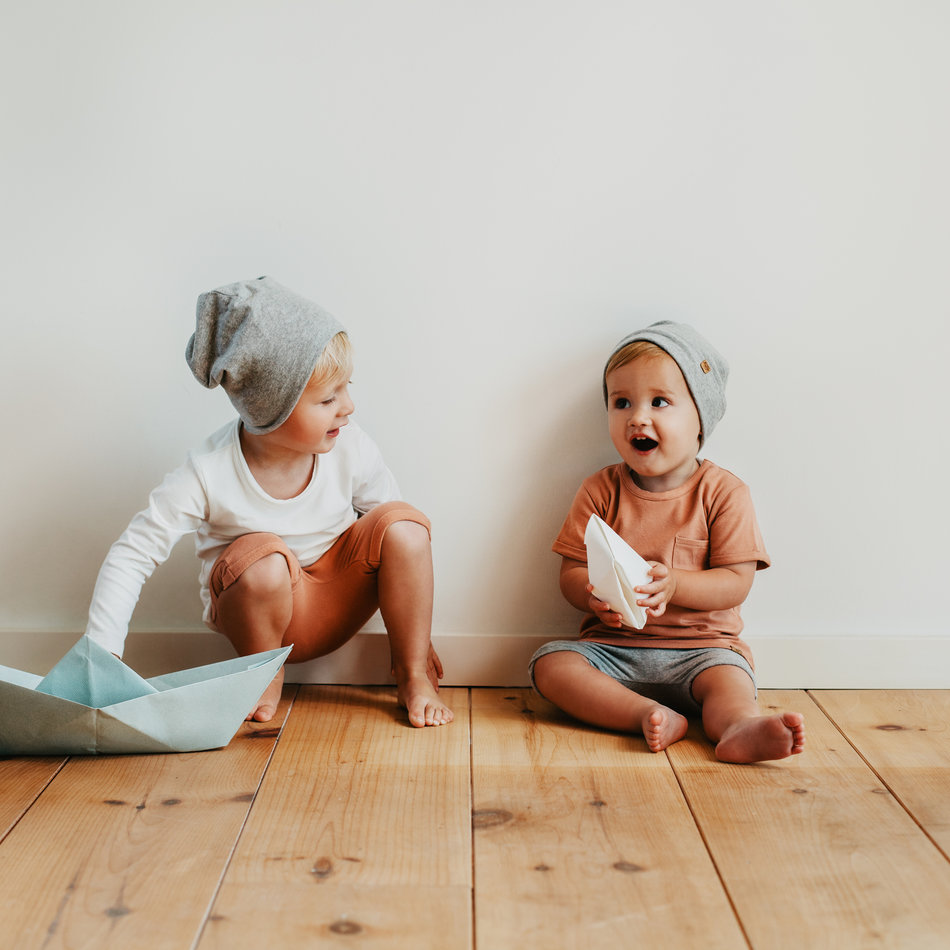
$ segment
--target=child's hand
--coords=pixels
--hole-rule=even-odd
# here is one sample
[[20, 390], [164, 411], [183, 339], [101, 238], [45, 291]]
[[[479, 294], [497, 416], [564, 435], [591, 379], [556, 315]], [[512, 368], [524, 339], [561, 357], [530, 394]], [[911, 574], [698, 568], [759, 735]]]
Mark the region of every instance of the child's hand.
[[645, 608], [648, 615], [652, 617], [659, 617], [665, 612], [667, 604], [672, 600], [676, 589], [676, 581], [672, 571], [663, 562], [649, 561], [652, 583], [634, 588], [635, 592], [641, 597], [636, 601], [638, 605]]
[[444, 675], [443, 667], [439, 657], [430, 641], [427, 660], [427, 676], [432, 683], [436, 690], [438, 690], [438, 682]]
[[[437, 693], [439, 690], [439, 681], [444, 675], [443, 665], [430, 640], [428, 650], [426, 664], [426, 676]], [[392, 665], [390, 674], [396, 677], [396, 670], [395, 665]]]
[[589, 584], [585, 588], [591, 595], [589, 599], [589, 608], [598, 618], [605, 625], [618, 628], [623, 626], [623, 619], [621, 614], [612, 610], [609, 604], [599, 599], [593, 595], [593, 585]]

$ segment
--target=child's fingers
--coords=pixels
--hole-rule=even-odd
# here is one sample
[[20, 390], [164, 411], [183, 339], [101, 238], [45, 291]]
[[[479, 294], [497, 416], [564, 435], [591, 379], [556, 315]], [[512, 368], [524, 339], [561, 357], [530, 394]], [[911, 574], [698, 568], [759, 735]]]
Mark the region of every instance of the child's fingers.
[[662, 590], [654, 592], [647, 588], [639, 588], [640, 593], [637, 600], [637, 604], [645, 609], [651, 616], [658, 617], [665, 611], [667, 598]]
[[594, 612], [602, 622], [612, 626], [620, 625], [621, 615], [612, 609], [609, 604], [592, 598], [591, 606]]
[[648, 563], [650, 567], [649, 574], [656, 582], [669, 576], [669, 568], [661, 562], [651, 561]]
[[588, 584], [586, 589], [590, 595], [590, 608], [599, 618], [602, 623], [609, 626], [619, 627], [623, 626], [623, 619], [621, 614], [613, 610], [608, 603], [597, 598], [593, 593], [593, 585]]

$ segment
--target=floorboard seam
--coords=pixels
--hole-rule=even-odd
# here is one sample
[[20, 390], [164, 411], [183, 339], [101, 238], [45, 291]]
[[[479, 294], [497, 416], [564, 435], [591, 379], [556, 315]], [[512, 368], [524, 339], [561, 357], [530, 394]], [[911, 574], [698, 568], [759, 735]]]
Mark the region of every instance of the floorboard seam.
[[890, 796], [900, 807], [944, 859], [950, 863], [950, 856], [924, 826], [907, 805], [899, 794], [876, 768], [818, 699], [811, 690], [806, 690], [807, 695], [847, 743], [868, 769], [887, 791]]
[[248, 824], [252, 812], [256, 804], [259, 793], [277, 750], [284, 730], [289, 720], [300, 692], [300, 686], [295, 684], [286, 713], [267, 759], [261, 770], [258, 782], [240, 826], [237, 830], [230, 850], [224, 862], [217, 882], [209, 899], [207, 907], [196, 930], [195, 938], [189, 950], [197, 950], [204, 936], [208, 923], [213, 915], [214, 907], [218, 899], [226, 877], [230, 869], [234, 856]]

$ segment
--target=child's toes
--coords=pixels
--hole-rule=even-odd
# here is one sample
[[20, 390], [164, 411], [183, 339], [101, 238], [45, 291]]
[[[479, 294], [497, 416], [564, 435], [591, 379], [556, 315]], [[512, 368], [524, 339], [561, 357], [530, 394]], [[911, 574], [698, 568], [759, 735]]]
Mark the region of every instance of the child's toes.
[[452, 721], [453, 715], [450, 710], [440, 704], [426, 702], [421, 699], [418, 705], [410, 704], [408, 712], [410, 722], [413, 726], [421, 727], [442, 725]]
[[274, 718], [277, 710], [275, 705], [262, 703], [246, 717], [246, 721], [268, 722]]
[[408, 715], [410, 722], [413, 726], [421, 728], [432, 724], [433, 713], [431, 707], [422, 699], [409, 703], [407, 709]]

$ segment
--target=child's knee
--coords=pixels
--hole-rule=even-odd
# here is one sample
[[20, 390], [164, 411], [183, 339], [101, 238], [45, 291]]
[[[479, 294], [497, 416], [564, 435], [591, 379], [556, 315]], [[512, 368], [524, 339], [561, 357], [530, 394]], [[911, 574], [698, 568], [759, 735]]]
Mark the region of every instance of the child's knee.
[[396, 551], [413, 556], [425, 556], [429, 554], [431, 547], [430, 537], [427, 528], [418, 522], [407, 520], [401, 520], [393, 523], [387, 528], [383, 539], [382, 550], [384, 558], [388, 552]]
[[532, 670], [533, 683], [538, 692], [544, 696], [551, 687], [555, 688], [564, 675], [579, 661], [584, 664], [588, 661], [575, 652], [567, 650], [562, 650], [544, 654], [535, 661]]
[[289, 623], [293, 608], [294, 587], [290, 568], [287, 559], [280, 553], [270, 553], [253, 561], [245, 567], [219, 591], [213, 591], [209, 623], [212, 628], [228, 636], [240, 651], [247, 645], [241, 638], [243, 629], [252, 621], [255, 626], [262, 617], [280, 617], [282, 623]]
[[281, 553], [271, 553], [249, 565], [233, 585], [232, 589], [239, 589], [243, 594], [261, 598], [267, 598], [291, 591], [291, 576], [287, 560]]

